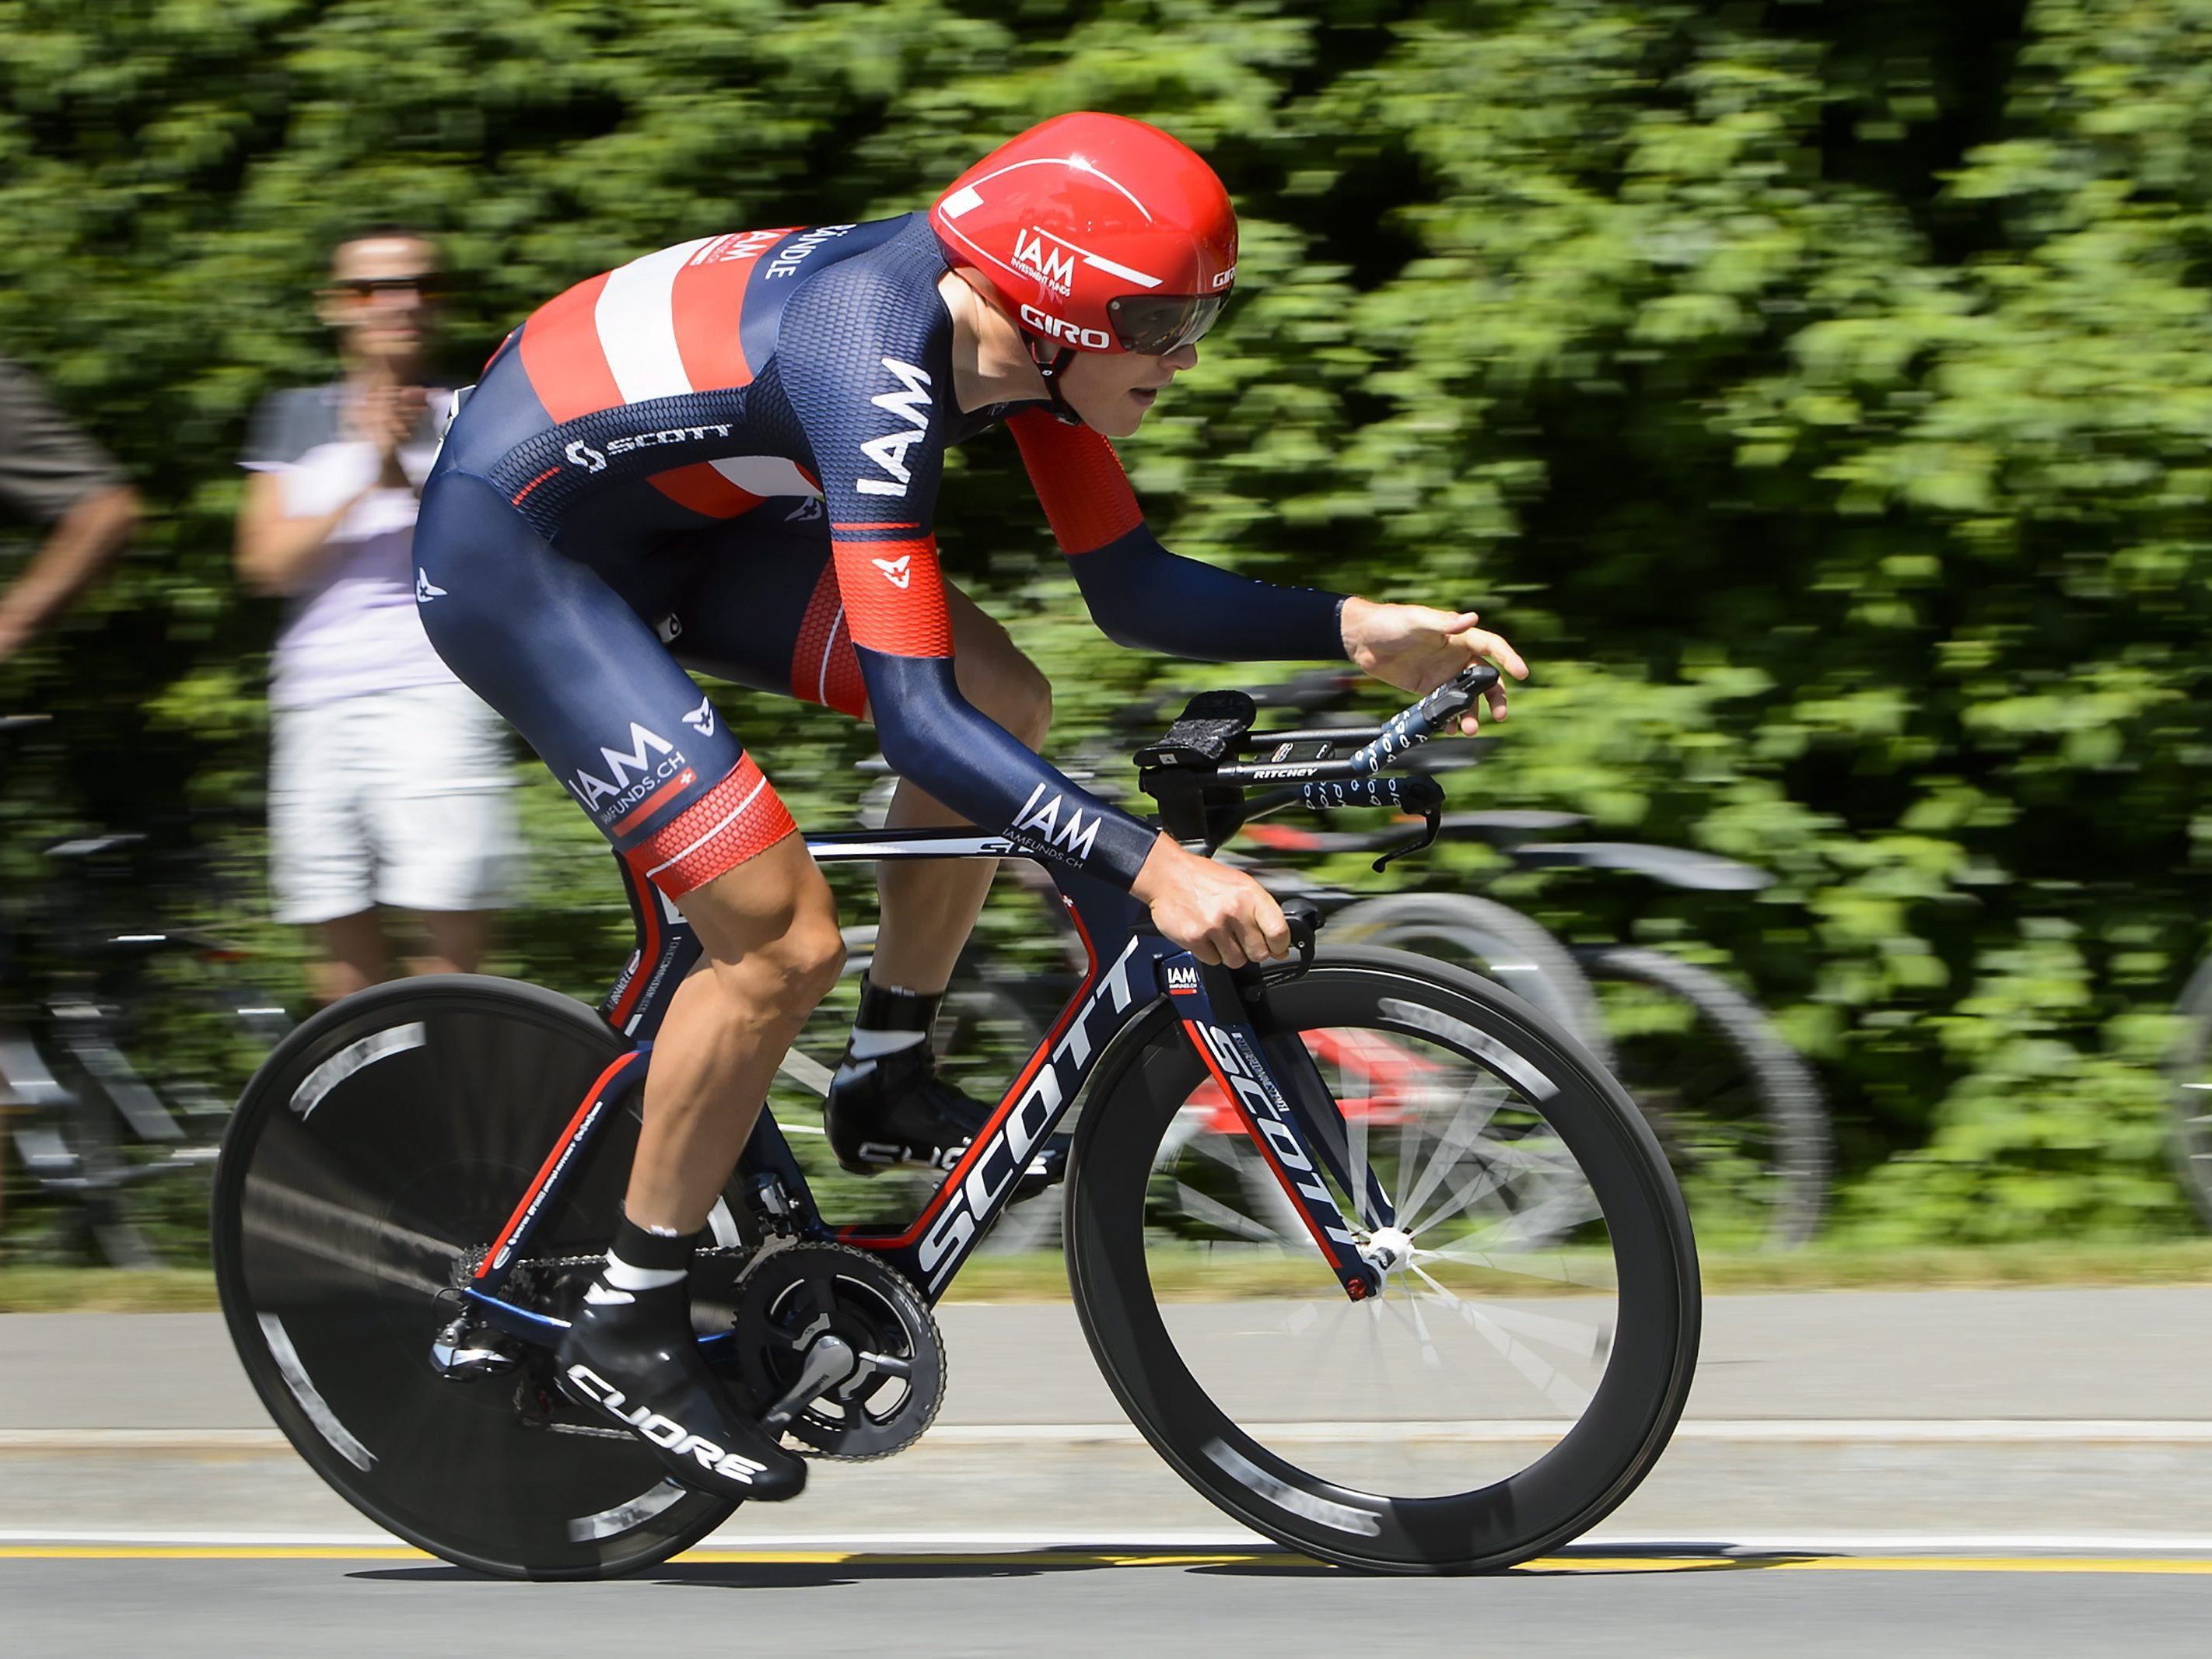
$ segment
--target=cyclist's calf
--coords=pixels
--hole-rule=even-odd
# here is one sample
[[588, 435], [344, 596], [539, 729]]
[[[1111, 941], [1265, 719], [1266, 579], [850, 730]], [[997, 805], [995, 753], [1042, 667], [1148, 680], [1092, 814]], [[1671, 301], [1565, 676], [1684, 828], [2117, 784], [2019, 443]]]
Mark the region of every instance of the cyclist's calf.
[[639, 1226], [696, 1233], [744, 1146], [777, 1064], [816, 1005], [836, 981], [845, 954], [829, 888], [798, 835], [793, 833], [678, 901], [706, 954], [672, 1000], [660, 1028], [645, 1085], [643, 1118], [626, 1201], [628, 1217]]

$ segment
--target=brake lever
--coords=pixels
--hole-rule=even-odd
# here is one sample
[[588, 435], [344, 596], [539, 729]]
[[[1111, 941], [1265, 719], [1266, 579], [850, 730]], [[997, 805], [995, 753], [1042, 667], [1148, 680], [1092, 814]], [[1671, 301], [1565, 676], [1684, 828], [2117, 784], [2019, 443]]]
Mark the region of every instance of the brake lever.
[[1291, 931], [1293, 947], [1299, 957], [1296, 975], [1302, 975], [1311, 968], [1316, 943], [1316, 935], [1323, 921], [1320, 907], [1310, 900], [1304, 897], [1291, 897], [1283, 901], [1281, 906]]
[[1443, 806], [1440, 799], [1422, 806], [1425, 830], [1419, 839], [1384, 852], [1373, 861], [1372, 869], [1378, 874], [1396, 859], [1425, 850], [1432, 846], [1440, 836]]

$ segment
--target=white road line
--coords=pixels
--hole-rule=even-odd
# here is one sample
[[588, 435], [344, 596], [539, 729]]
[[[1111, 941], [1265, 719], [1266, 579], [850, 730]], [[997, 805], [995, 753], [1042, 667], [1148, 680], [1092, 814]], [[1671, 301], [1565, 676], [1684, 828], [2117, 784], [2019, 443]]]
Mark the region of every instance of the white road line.
[[40, 1451], [257, 1450], [289, 1448], [283, 1434], [273, 1428], [242, 1429], [61, 1429], [0, 1430], [0, 1451]]
[[[1672, 1436], [1674, 1442], [1741, 1443], [1914, 1443], [2212, 1444], [2212, 1422], [2194, 1420], [1873, 1419], [1746, 1419], [1683, 1422]], [[1389, 1441], [1549, 1442], [1563, 1437], [1571, 1423], [1562, 1421], [1326, 1421], [1246, 1425], [1247, 1431], [1264, 1443]], [[921, 1444], [983, 1444], [1002, 1442], [1139, 1442], [1143, 1437], [1132, 1425], [1109, 1423], [1085, 1425], [938, 1425]]]
[[[2212, 1534], [2127, 1533], [2065, 1534], [2014, 1533], [1865, 1533], [1799, 1534], [1722, 1534], [1727, 1541], [1711, 1546], [1718, 1553], [1805, 1553], [1877, 1555], [2035, 1553], [2100, 1554], [2148, 1553], [2190, 1555], [2212, 1553]], [[1686, 1545], [1681, 1538], [1618, 1533], [1602, 1527], [1566, 1547], [1597, 1546], [1634, 1549], [1705, 1548], [1705, 1540]]]
[[[2212, 1445], [2212, 1421], [2181, 1419], [1721, 1419], [1686, 1421], [1676, 1429], [1674, 1441], [1711, 1443], [1917, 1443]], [[1247, 1425], [1248, 1431], [1264, 1443], [1440, 1441], [1459, 1443], [1546, 1443], [1559, 1438], [1568, 1422], [1510, 1419], [1488, 1421], [1318, 1421]], [[0, 1452], [239, 1449], [283, 1449], [287, 1443], [277, 1430], [270, 1429], [51, 1429], [0, 1430]], [[937, 1425], [920, 1443], [923, 1447], [981, 1446], [1006, 1443], [1142, 1443], [1140, 1432], [1127, 1422], [1080, 1424]]]
[[[1558, 1553], [1603, 1549], [1697, 1553], [1700, 1555], [1802, 1553], [1884, 1555], [2027, 1553], [2186, 1555], [2212, 1554], [2212, 1534], [2133, 1533], [1935, 1533], [1735, 1534], [1703, 1529], [1692, 1535], [1633, 1533], [1601, 1527]], [[856, 1533], [747, 1533], [738, 1520], [698, 1547], [713, 1553], [811, 1551], [1142, 1550], [1231, 1547], [1254, 1551], [1277, 1551], [1280, 1547], [1237, 1527], [1129, 1531], [1022, 1530]], [[0, 1528], [0, 1545], [110, 1546], [154, 1548], [313, 1548], [389, 1547], [401, 1541], [381, 1532], [82, 1529]]]

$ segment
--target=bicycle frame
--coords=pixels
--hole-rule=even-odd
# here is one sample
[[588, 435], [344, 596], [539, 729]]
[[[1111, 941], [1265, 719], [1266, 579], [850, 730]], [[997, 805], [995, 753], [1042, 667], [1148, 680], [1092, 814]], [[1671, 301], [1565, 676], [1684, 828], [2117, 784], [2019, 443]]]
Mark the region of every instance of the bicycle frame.
[[[1207, 965], [1147, 928], [1145, 908], [1129, 896], [1056, 864], [1046, 866], [1085, 950], [1089, 967], [1073, 994], [998, 1103], [989, 1120], [912, 1222], [902, 1229], [833, 1227], [818, 1218], [803, 1173], [765, 1106], [738, 1166], [747, 1189], [768, 1214], [800, 1238], [838, 1243], [877, 1254], [935, 1303], [1012, 1199], [1021, 1174], [1115, 1043], [1164, 998], [1218, 1090], [1234, 1106], [1348, 1298], [1360, 1301], [1379, 1288], [1380, 1274], [1360, 1252], [1361, 1231], [1395, 1224], [1389, 1200], [1370, 1172], [1357, 1200], [1360, 1222], [1347, 1219], [1322, 1174], [1349, 1193], [1345, 1121], [1304, 1043], [1270, 1030], [1261, 974]], [[484, 1322], [537, 1342], [556, 1340], [565, 1323], [507, 1301], [501, 1293], [543, 1212], [608, 1118], [644, 1081], [655, 1032], [701, 948], [676, 908], [617, 858], [638, 930], [638, 945], [599, 1010], [609, 1026], [634, 1043], [595, 1079], [463, 1295]], [[939, 858], [1043, 858], [1008, 839], [962, 830], [836, 833], [808, 839], [809, 852], [821, 864]]]

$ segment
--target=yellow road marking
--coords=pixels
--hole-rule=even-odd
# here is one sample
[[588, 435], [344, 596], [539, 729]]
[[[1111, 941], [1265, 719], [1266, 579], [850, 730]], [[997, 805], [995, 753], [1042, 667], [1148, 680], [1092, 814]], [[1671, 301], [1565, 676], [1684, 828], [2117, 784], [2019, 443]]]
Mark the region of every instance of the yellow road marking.
[[[1660, 1573], [1706, 1571], [1914, 1572], [2212, 1576], [2212, 1559], [2038, 1556], [1792, 1556], [1779, 1552], [1764, 1554], [1539, 1558], [1514, 1571], [1547, 1573]], [[1131, 1568], [1271, 1565], [1322, 1568], [1322, 1564], [1291, 1553], [1272, 1551], [1187, 1552], [1010, 1551], [929, 1553], [884, 1551], [754, 1551], [710, 1548], [693, 1549], [673, 1559], [676, 1564], [732, 1565], [1127, 1567]], [[427, 1561], [435, 1559], [405, 1545], [244, 1545], [0, 1544], [0, 1560], [343, 1561]]]
[[68, 1559], [175, 1560], [425, 1560], [434, 1559], [412, 1547], [402, 1546], [153, 1546], [57, 1544], [0, 1546], [0, 1559], [64, 1560]]
[[2000, 1573], [2114, 1573], [2212, 1575], [2212, 1559], [2198, 1559], [2019, 1557], [2015, 1558], [1868, 1557], [1838, 1557], [1773, 1562], [1772, 1571], [1806, 1570], [1893, 1571], [1936, 1571]]

